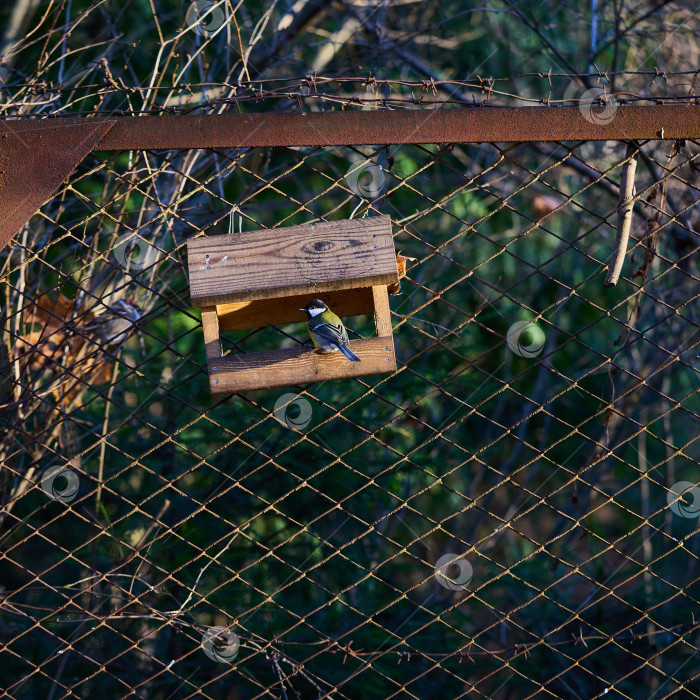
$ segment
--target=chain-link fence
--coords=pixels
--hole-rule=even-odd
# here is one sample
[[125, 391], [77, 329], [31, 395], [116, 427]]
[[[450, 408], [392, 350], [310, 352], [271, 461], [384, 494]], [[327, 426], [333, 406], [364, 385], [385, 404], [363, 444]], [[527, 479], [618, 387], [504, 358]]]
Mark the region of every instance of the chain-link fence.
[[[698, 336], [698, 145], [695, 141], [608, 142], [225, 149], [90, 154], [3, 254], [4, 301], [0, 422], [2, 459], [2, 682], [8, 697], [284, 697], [641, 697], [698, 697], [698, 525], [700, 489]], [[212, 399], [209, 393], [201, 325], [189, 303], [184, 248], [187, 237], [381, 214], [392, 216], [397, 251], [412, 259], [391, 306], [399, 370], [392, 374]], [[631, 157], [638, 160], [630, 249], [617, 287], [603, 287], [618, 222], [620, 172]], [[309, 339], [303, 325], [224, 333], [224, 351], [235, 353], [294, 346]], [[372, 320], [355, 316], [346, 325], [364, 335]]]

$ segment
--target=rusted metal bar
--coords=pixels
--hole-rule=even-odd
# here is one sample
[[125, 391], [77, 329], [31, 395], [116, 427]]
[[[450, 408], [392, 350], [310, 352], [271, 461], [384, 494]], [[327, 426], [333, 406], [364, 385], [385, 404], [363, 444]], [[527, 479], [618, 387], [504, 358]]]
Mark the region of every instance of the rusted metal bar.
[[[114, 126], [93, 146], [95, 151], [242, 147], [327, 146], [417, 143], [541, 142], [574, 140], [691, 139], [700, 138], [700, 105], [620, 106], [607, 124], [596, 123], [589, 111], [585, 114], [577, 107], [482, 108], [325, 112], [204, 115], [180, 115], [110, 118]], [[5, 125], [16, 131], [75, 126], [87, 128], [101, 121], [77, 116], [55, 119], [4, 121]]]
[[532, 142], [598, 140], [700, 139], [700, 105], [621, 106], [601, 124], [588, 104], [585, 110], [573, 107], [481, 108], [319, 112], [314, 113], [194, 115], [98, 118], [71, 117], [50, 119], [17, 119], [0, 121], [0, 249], [4, 246], [52, 194], [88, 152], [161, 149], [370, 145], [424, 143]]
[[253, 147], [371, 145], [375, 144], [515, 142], [589, 140], [700, 139], [700, 106], [669, 106], [619, 107], [607, 124], [596, 123], [590, 112], [585, 115], [578, 107], [482, 108], [288, 113], [156, 116], [118, 118], [113, 128], [100, 140], [95, 150], [165, 149]]
[[32, 216], [53, 194], [62, 182], [93, 148], [115, 121], [106, 119], [54, 120], [14, 120], [0, 121], [0, 251]]

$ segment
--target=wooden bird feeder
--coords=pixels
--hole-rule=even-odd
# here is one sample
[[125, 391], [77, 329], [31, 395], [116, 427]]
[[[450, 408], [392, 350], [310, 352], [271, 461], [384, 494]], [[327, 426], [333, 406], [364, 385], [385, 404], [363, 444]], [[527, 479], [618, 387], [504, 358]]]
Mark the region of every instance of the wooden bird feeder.
[[[396, 366], [387, 287], [399, 282], [390, 216], [377, 216], [361, 219], [318, 223], [275, 229], [189, 239], [187, 246], [192, 306], [200, 306], [211, 391], [218, 394], [302, 384], [396, 371]], [[297, 348], [251, 353], [222, 355], [221, 332], [293, 323], [305, 323], [307, 319], [301, 308], [314, 298], [322, 299], [340, 317], [373, 313], [377, 337], [349, 340], [350, 347], [360, 358], [362, 362], [350, 362], [341, 353], [321, 354], [301, 345]], [[305, 328], [305, 341], [310, 342]]]

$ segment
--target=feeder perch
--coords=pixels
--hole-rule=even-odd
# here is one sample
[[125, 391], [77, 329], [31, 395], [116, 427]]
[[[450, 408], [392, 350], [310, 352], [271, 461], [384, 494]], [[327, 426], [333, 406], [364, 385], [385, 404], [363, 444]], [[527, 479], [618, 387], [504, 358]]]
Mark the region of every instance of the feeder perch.
[[[200, 308], [212, 394], [218, 394], [302, 384], [396, 371], [396, 365], [387, 287], [399, 282], [390, 216], [377, 216], [362, 219], [316, 223], [275, 229], [190, 239], [187, 244], [191, 302]], [[315, 298], [321, 299], [340, 317], [374, 313], [376, 337], [349, 340], [349, 345], [362, 362], [350, 362], [341, 353], [319, 354], [305, 346], [264, 352], [222, 355], [221, 332], [293, 323], [305, 323], [307, 319], [301, 308]], [[311, 343], [305, 330], [305, 340]]]

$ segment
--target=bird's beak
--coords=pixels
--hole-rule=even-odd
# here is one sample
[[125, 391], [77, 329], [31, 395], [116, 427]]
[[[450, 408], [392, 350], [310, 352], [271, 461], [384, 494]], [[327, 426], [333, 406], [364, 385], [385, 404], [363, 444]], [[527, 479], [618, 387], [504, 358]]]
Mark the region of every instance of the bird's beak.
[[298, 310], [302, 311], [306, 311], [306, 308], [301, 308]]

